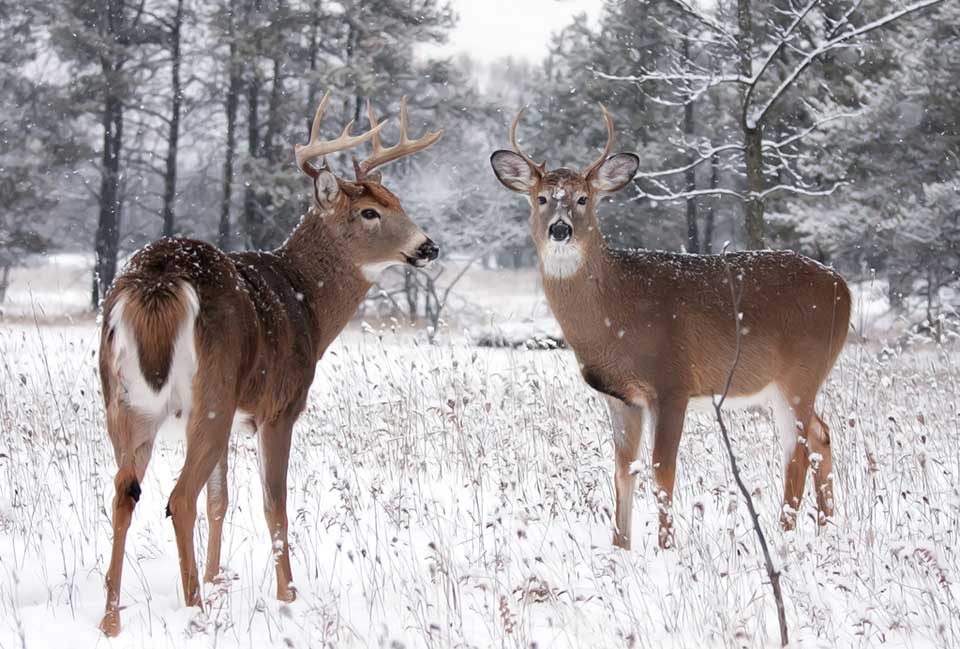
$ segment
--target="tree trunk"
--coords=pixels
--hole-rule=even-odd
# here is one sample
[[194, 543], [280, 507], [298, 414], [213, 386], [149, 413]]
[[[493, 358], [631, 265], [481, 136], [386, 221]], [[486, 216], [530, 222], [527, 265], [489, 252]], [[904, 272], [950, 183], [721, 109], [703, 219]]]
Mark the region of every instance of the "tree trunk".
[[[691, 195], [686, 201], [686, 217], [687, 229], [686, 250], [691, 253], [699, 253], [700, 249], [697, 213], [697, 199]], [[695, 136], [694, 107], [693, 101], [687, 101], [684, 106], [684, 133], [687, 146], [692, 146]], [[695, 165], [697, 157], [695, 149], [691, 148], [687, 160], [689, 167], [685, 173], [686, 192], [692, 192], [696, 190], [696, 169]], [[684, 38], [682, 52], [684, 59], [689, 59], [689, 40]]]
[[[715, 222], [716, 196], [709, 202], [704, 220], [704, 233], [702, 245], [702, 249], [704, 253], [709, 254], [713, 253], [713, 242]], [[715, 190], [719, 185], [719, 155], [715, 152], [711, 157], [711, 166], [710, 189]]]
[[5, 300], [6, 293], [9, 286], [9, 277], [11, 268], [11, 264], [4, 264], [2, 268], [2, 273], [0, 273], [0, 304], [2, 304]]
[[747, 247], [753, 249], [761, 249], [766, 247], [765, 238], [764, 207], [763, 200], [760, 195], [764, 189], [762, 135], [762, 128], [758, 126], [754, 128], [744, 127], [745, 141], [745, 160], [748, 196], [744, 206]]
[[[248, 123], [248, 153], [251, 161], [259, 157], [260, 148], [259, 141], [259, 95], [262, 81], [254, 63], [253, 73], [247, 87]], [[259, 223], [261, 216], [258, 209], [256, 191], [252, 182], [247, 182], [244, 194], [244, 238], [246, 247], [256, 247], [256, 243], [260, 238], [260, 227]]]
[[276, 152], [274, 148], [274, 140], [280, 129], [280, 102], [283, 91], [282, 64], [280, 57], [273, 59], [272, 74], [273, 76], [268, 106], [266, 132], [263, 140], [262, 153], [269, 162], [276, 162]]
[[[95, 237], [95, 270], [92, 288], [92, 306], [96, 310], [101, 299], [113, 281], [116, 271], [119, 246], [119, 229], [121, 216], [120, 195], [119, 188], [123, 122], [123, 108], [122, 101], [112, 93], [112, 89], [108, 87], [102, 116], [103, 136], [103, 145], [98, 224]], [[113, 70], [104, 70], [109, 79], [113, 74]]]
[[404, 275], [404, 291], [407, 304], [409, 318], [410, 322], [415, 322], [418, 315], [419, 291], [419, 285], [415, 273], [412, 269], [406, 268]]
[[[750, 124], [747, 88], [741, 87], [741, 100], [740, 123], [743, 134], [745, 150], [744, 161], [747, 180], [747, 198], [744, 202], [744, 222], [748, 248], [755, 249], [765, 248], [764, 205], [760, 195], [764, 188], [762, 134], [762, 124]], [[750, 0], [738, 0], [737, 5], [738, 32], [737, 37], [740, 75], [745, 78], [752, 78], [752, 46], [753, 42], [752, 19]]]
[[181, 29], [183, 17], [183, 0], [177, 0], [176, 9], [170, 36], [171, 42], [171, 89], [172, 97], [165, 173], [162, 215], [163, 221], [163, 236], [170, 237], [174, 235], [175, 221], [174, 205], [176, 198], [176, 178], [179, 131], [182, 94], [180, 75], [181, 55]]
[[229, 48], [229, 80], [225, 102], [226, 123], [226, 139], [222, 186], [222, 193], [217, 244], [221, 249], [228, 250], [231, 245], [231, 225], [230, 218], [234, 169], [234, 162], [236, 147], [236, 124], [238, 107], [242, 81], [240, 65], [237, 59], [237, 48], [231, 25], [231, 40]]
[[898, 313], [903, 313], [906, 308], [906, 297], [913, 293], [914, 276], [909, 272], [899, 269], [893, 268], [888, 276], [888, 300], [891, 308]]
[[313, 12], [313, 17], [311, 25], [309, 59], [309, 78], [307, 98], [307, 109], [305, 113], [308, 116], [306, 122], [306, 133], [309, 133], [311, 128], [314, 114], [317, 108], [317, 96], [319, 91], [316, 73], [318, 65], [318, 56], [320, 25], [321, 6], [322, 0], [315, 0]]

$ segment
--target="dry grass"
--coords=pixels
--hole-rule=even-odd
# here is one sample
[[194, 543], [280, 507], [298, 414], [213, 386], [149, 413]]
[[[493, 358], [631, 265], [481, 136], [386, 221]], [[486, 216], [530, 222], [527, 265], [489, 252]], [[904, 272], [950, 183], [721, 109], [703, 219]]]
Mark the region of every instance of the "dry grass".
[[[581, 382], [570, 352], [531, 352], [418, 345], [415, 339], [353, 332], [322, 360], [309, 409], [297, 426], [289, 495], [294, 572], [302, 598], [289, 607], [271, 600], [273, 573], [261, 510], [254, 439], [237, 435], [233, 439], [224, 559], [230, 579], [218, 590], [207, 589], [207, 610], [181, 609], [172, 527], [162, 511], [183, 457], [180, 441], [160, 443], [128, 541], [122, 612], [125, 629], [116, 646], [319, 647], [777, 646], [776, 620], [756, 543], [733, 487], [715, 421], [692, 414], [682, 443], [676, 500], [677, 549], [662, 553], [656, 549], [656, 514], [648, 469], [649, 446], [641, 450], [632, 553], [611, 548], [612, 446], [604, 405]], [[957, 354], [939, 350], [879, 357], [862, 347], [849, 347], [822, 398], [833, 431], [838, 508], [835, 524], [820, 532], [806, 515], [797, 533], [785, 535], [776, 527], [781, 482], [779, 436], [766, 413], [732, 416], [729, 428], [782, 571], [789, 625], [796, 646], [959, 646], [960, 412]], [[95, 367], [96, 332], [90, 324], [72, 327], [6, 326], [0, 339], [0, 647], [94, 646], [103, 601], [102, 578], [109, 551], [113, 461], [104, 430]], [[803, 513], [815, 512], [808, 494]]]

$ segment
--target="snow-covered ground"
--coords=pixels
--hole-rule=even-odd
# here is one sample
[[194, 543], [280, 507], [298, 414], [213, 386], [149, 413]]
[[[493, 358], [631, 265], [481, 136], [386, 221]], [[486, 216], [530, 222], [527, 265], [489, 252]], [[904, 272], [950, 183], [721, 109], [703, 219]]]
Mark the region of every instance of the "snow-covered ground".
[[[512, 342], [520, 342], [537, 335], [560, 336], [560, 331], [543, 294], [537, 269], [503, 270], [484, 269], [478, 263], [467, 271], [450, 296], [450, 304], [444, 312], [448, 326], [444, 333], [457, 339], [465, 335], [470, 340], [501, 337]], [[12, 270], [6, 299], [0, 306], [0, 317], [45, 322], [91, 316], [90, 307], [92, 256], [78, 252], [31, 256], [24, 265]], [[857, 334], [871, 340], [890, 340], [923, 319], [925, 311], [923, 300], [917, 297], [908, 298], [905, 314], [890, 310], [886, 280], [876, 279], [850, 284], [854, 299], [852, 321]], [[956, 315], [960, 297], [954, 289], [944, 288], [939, 295], [944, 311]], [[458, 274], [460, 262], [449, 262], [441, 283]]]
[[23, 265], [12, 268], [9, 279], [10, 285], [4, 301], [0, 306], [0, 314], [43, 319], [82, 314], [90, 310], [92, 283], [92, 270], [94, 263], [92, 255], [76, 253], [57, 254], [29, 256]]
[[[183, 457], [175, 434], [155, 451], [127, 545], [122, 636], [107, 643], [96, 629], [103, 603], [102, 579], [109, 552], [113, 461], [105, 434], [95, 368], [96, 330], [92, 326], [4, 325], [0, 339], [0, 643], [2, 647], [185, 646], [250, 647], [659, 646], [775, 646], [777, 627], [758, 549], [732, 484], [714, 422], [691, 415], [681, 448], [676, 507], [677, 549], [656, 550], [656, 513], [651, 492], [648, 444], [641, 453], [632, 552], [611, 548], [612, 448], [605, 408], [581, 381], [570, 353], [419, 346], [413, 338], [351, 331], [322, 360], [309, 409], [298, 424], [291, 464], [289, 504], [294, 568], [300, 599], [290, 606], [274, 602], [273, 568], [262, 516], [254, 439], [240, 434], [233, 438], [224, 560], [230, 579], [221, 589], [205, 589], [205, 611], [182, 608], [174, 536], [163, 508]], [[820, 533], [806, 516], [797, 533], [783, 534], [775, 524], [780, 494], [779, 438], [765, 413], [732, 418], [736, 442], [782, 571], [789, 624], [799, 646], [960, 646], [960, 537], [958, 355], [932, 351], [878, 361], [861, 346], [848, 349], [825, 391], [822, 406], [832, 427], [839, 506], [835, 522]], [[205, 547], [205, 522], [200, 521], [197, 548]]]
[[[183, 608], [173, 530], [163, 510], [184, 455], [176, 430], [165, 431], [147, 475], [127, 544], [121, 636], [108, 642], [96, 628], [103, 608], [103, 576], [109, 556], [114, 462], [105, 432], [96, 368], [97, 331], [89, 317], [67, 325], [22, 318], [0, 322], [0, 648], [87, 647], [749, 647], [778, 645], [777, 623], [759, 549], [732, 481], [715, 421], [691, 413], [681, 447], [676, 498], [676, 549], [658, 551], [647, 439], [639, 456], [632, 552], [612, 548], [613, 448], [605, 406], [582, 382], [571, 352], [476, 348], [454, 335], [431, 347], [415, 336], [353, 326], [321, 361], [308, 410], [296, 427], [288, 500], [293, 567], [300, 598], [291, 605], [276, 603], [269, 543], [262, 515], [255, 440], [243, 433], [233, 436], [230, 459], [230, 504], [224, 535], [225, 585], [205, 589], [205, 610]], [[832, 428], [838, 513], [827, 529], [817, 530], [808, 492], [799, 531], [785, 535], [776, 524], [781, 490], [780, 438], [766, 412], [730, 416], [731, 431], [781, 571], [791, 636], [800, 647], [960, 647], [960, 352], [937, 349], [877, 355], [872, 347], [850, 344], [822, 395], [822, 410]], [[545, 317], [532, 296], [536, 277], [520, 273], [499, 293], [482, 275], [465, 283], [493, 323], [507, 323]], [[202, 512], [197, 544], [202, 569], [207, 527]]]

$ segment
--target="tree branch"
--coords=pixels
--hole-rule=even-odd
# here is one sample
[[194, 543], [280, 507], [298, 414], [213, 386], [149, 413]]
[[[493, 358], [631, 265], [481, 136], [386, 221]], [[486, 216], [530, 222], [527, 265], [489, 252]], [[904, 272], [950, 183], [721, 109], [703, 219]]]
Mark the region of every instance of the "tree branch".
[[[760, 110], [747, 119], [747, 125], [751, 128], [755, 128], [766, 116], [775, 104], [796, 81], [800, 74], [816, 60], [826, 52], [852, 39], [884, 27], [908, 15], [925, 9], [943, 2], [943, 0], [923, 0], [896, 11], [860, 27], [851, 29], [822, 43], [804, 57], [785, 77]], [[745, 103], [744, 110], [748, 109]]]
[[721, 436], [729, 458], [733, 476], [747, 507], [753, 528], [762, 550], [766, 571], [771, 585], [777, 609], [781, 644], [782, 648], [788, 646], [789, 642], [784, 603], [780, 582], [780, 573], [774, 566], [767, 542], [751, 495], [741, 475], [737, 461], [722, 414], [722, 407], [729, 393], [735, 371], [741, 357], [742, 341], [741, 315], [739, 310], [742, 291], [742, 275], [739, 292], [732, 270], [726, 260], [726, 249], [720, 256], [728, 275], [734, 314], [736, 347], [733, 364], [728, 374], [723, 393], [714, 402], [715, 415], [721, 431]]

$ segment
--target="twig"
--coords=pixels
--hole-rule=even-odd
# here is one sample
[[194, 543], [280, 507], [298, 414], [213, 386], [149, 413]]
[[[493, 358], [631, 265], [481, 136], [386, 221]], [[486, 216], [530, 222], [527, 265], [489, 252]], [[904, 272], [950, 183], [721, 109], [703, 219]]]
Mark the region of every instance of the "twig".
[[741, 356], [741, 318], [739, 310], [741, 292], [737, 291], [733, 274], [726, 260], [726, 248], [721, 255], [730, 285], [735, 320], [736, 342], [734, 361], [728, 374], [724, 390], [719, 399], [714, 400], [715, 415], [719, 425], [722, 437], [730, 462], [735, 481], [747, 506], [753, 528], [756, 534], [763, 553], [766, 571], [772, 588], [778, 615], [781, 646], [785, 647], [789, 644], [784, 604], [780, 581], [780, 572], [774, 567], [767, 542], [751, 495], [742, 478], [725, 423], [722, 416], [721, 408], [727, 397], [732, 383], [733, 376]]

